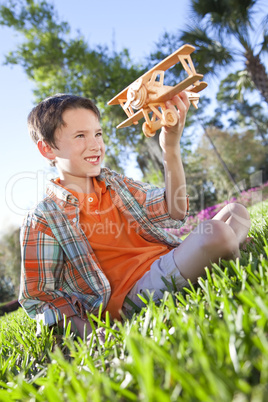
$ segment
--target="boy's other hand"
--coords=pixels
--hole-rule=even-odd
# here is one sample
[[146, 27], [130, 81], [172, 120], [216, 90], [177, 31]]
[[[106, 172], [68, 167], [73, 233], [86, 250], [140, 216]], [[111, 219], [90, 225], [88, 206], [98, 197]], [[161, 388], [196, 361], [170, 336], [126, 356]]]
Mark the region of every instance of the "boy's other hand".
[[179, 148], [180, 141], [185, 124], [187, 114], [190, 104], [187, 94], [184, 91], [179, 94], [175, 96], [172, 100], [166, 102], [166, 107], [172, 110], [176, 113], [178, 117], [178, 121], [176, 125], [172, 127], [168, 127], [164, 126], [161, 131], [159, 139], [160, 146], [164, 153], [174, 151]]

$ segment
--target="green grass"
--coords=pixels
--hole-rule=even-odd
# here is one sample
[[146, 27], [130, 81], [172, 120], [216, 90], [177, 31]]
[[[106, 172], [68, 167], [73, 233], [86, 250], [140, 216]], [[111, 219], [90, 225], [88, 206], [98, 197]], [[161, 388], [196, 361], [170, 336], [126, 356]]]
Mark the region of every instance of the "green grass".
[[195, 286], [182, 293], [165, 294], [160, 307], [150, 301], [142, 311], [117, 329], [111, 327], [108, 319], [104, 325], [108, 328], [106, 343], [102, 346], [94, 336], [89, 344], [78, 338], [72, 337], [67, 329], [62, 339], [44, 327], [38, 340], [35, 335], [35, 323], [27, 317], [22, 310], [0, 318], [0, 401], [145, 401], [234, 401], [238, 402], [251, 401], [257, 402], [268, 400], [268, 213], [268, 201], [250, 208], [253, 225], [250, 233], [254, 240], [254, 244], [249, 244], [238, 261], [222, 262], [221, 268], [215, 264], [212, 271]]

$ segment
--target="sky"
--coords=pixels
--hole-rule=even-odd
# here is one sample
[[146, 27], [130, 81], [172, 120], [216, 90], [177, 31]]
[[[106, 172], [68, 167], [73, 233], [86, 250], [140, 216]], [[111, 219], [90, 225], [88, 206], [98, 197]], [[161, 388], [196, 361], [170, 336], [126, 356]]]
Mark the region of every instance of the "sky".
[[[0, 27], [0, 86], [1, 90], [0, 103], [0, 130], [1, 136], [0, 161], [1, 165], [0, 184], [0, 234], [20, 225], [26, 212], [42, 198], [45, 191], [46, 182], [51, 176], [51, 172], [45, 159], [41, 156], [28, 135], [26, 122], [28, 114], [34, 105], [34, 98], [32, 92], [35, 83], [30, 82], [20, 66], [11, 67], [3, 65], [5, 53], [14, 49], [20, 38], [11, 28]], [[93, 0], [54, 0], [54, 4], [59, 16], [60, 20], [69, 22], [73, 35], [79, 29], [92, 48], [100, 44], [112, 47], [114, 42], [117, 52], [125, 48], [129, 49], [131, 58], [135, 61], [142, 61], [154, 48], [155, 44], [165, 31], [174, 32], [191, 24], [190, 15], [190, 0], [170, 0], [166, 2], [159, 0], [150, 1], [140, 0], [133, 2], [127, 2], [123, 0]], [[137, 179], [139, 172], [132, 169], [132, 177]]]

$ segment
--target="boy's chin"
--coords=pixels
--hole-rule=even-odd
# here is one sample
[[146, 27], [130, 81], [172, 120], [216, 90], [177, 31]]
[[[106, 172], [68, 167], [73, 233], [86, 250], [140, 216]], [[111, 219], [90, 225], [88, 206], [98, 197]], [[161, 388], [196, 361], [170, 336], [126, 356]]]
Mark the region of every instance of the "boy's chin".
[[101, 167], [100, 169], [95, 171], [96, 172], [91, 172], [87, 174], [87, 178], [91, 178], [99, 176], [101, 172]]

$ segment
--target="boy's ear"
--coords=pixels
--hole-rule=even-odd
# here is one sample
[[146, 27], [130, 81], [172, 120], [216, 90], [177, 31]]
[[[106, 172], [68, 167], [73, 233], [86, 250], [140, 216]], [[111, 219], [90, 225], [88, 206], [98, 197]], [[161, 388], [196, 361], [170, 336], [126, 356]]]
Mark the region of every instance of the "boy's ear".
[[50, 145], [46, 144], [46, 142], [42, 140], [40, 140], [37, 142], [37, 146], [38, 148], [40, 153], [46, 158], [50, 160], [54, 160], [55, 159], [55, 155], [53, 151], [53, 150]]

